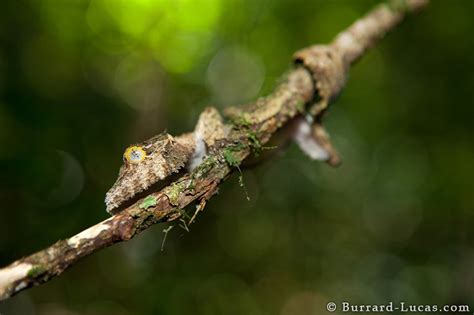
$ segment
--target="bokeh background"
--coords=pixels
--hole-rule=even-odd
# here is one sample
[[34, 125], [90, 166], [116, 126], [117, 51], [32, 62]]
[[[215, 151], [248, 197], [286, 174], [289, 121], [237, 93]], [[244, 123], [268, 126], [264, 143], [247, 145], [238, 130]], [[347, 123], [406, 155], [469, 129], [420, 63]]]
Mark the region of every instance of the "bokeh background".
[[[220, 194], [212, 199], [189, 233], [176, 226], [169, 233], [162, 252], [163, 226], [154, 226], [131, 241], [108, 248], [88, 257], [54, 281], [21, 293], [0, 306], [1, 315], [154, 314], [324, 314], [326, 302], [383, 303], [394, 301], [428, 304], [469, 304], [474, 310], [474, 199], [473, 195], [474, 161], [474, 74], [472, 1], [433, 1], [428, 10], [408, 20], [353, 67], [347, 87], [326, 118], [327, 126], [345, 162], [337, 169], [308, 160], [294, 145], [268, 162], [244, 172], [243, 178], [251, 198], [249, 203], [235, 176], [221, 186]], [[174, 134], [192, 130], [201, 109], [212, 104], [218, 108], [248, 102], [271, 91], [280, 75], [290, 67], [291, 53], [310, 44], [326, 42], [373, 6], [378, 1], [202, 0], [189, 1], [139, 0], [13, 0], [0, 3], [0, 262], [1, 266], [74, 234], [106, 217], [103, 203], [104, 195], [116, 178], [123, 150], [131, 143], [141, 141], [165, 129]]]

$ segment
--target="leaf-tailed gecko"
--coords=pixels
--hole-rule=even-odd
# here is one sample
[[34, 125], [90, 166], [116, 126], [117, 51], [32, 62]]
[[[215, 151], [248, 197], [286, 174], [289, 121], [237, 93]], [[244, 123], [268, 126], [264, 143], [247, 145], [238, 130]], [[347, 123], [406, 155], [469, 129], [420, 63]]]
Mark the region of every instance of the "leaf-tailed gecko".
[[218, 111], [212, 107], [208, 107], [201, 113], [194, 132], [175, 137], [165, 133], [160, 134], [140, 143], [129, 146], [122, 155], [124, 163], [120, 169], [117, 180], [107, 193], [105, 198], [106, 210], [110, 213], [114, 213], [124, 203], [134, 198], [141, 192], [145, 191], [153, 185], [186, 167], [189, 172], [198, 165], [207, 153], [209, 147], [213, 146], [216, 140], [224, 138], [228, 131]]
[[[114, 213], [120, 209], [123, 204], [136, 198], [138, 194], [148, 189], [152, 186], [168, 178], [173, 174], [185, 168], [189, 172], [199, 165], [208, 152], [209, 148], [213, 146], [217, 140], [225, 138], [229, 133], [231, 126], [224, 124], [221, 116], [215, 108], [209, 107], [201, 113], [194, 132], [175, 137], [168, 134], [163, 133], [143, 142], [129, 146], [123, 154], [124, 163], [120, 169], [118, 178], [112, 188], [107, 192], [105, 197], [106, 209], [109, 213]], [[331, 164], [337, 164], [339, 160], [335, 151], [330, 144], [329, 139], [320, 123], [313, 121], [312, 117], [299, 115], [290, 124], [290, 136], [311, 159], [327, 161]], [[225, 115], [231, 118], [241, 117], [253, 124], [260, 124], [270, 120], [281, 111], [281, 105], [271, 106], [262, 100], [251, 108], [230, 108]]]

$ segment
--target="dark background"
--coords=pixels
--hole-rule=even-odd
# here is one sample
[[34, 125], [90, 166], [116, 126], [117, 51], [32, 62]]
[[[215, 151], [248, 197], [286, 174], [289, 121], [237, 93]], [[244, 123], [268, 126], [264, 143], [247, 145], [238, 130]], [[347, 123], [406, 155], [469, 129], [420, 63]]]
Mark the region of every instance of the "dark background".
[[[113, 246], [87, 258], [53, 281], [26, 291], [0, 305], [1, 315], [20, 314], [282, 314], [324, 314], [326, 302], [384, 303], [401, 301], [423, 304], [470, 304], [474, 310], [473, 185], [474, 140], [473, 1], [433, 1], [425, 12], [406, 21], [353, 67], [347, 87], [326, 118], [327, 126], [345, 163], [337, 169], [308, 160], [294, 145], [277, 157], [242, 175], [252, 200], [248, 203], [235, 175], [224, 184], [188, 233], [176, 226], [168, 235], [164, 250], [160, 251], [164, 226], [154, 226], [129, 242]], [[271, 91], [278, 77], [290, 66], [292, 52], [311, 44], [326, 42], [373, 6], [377, 1], [271, 1], [41, 0], [3, 1], [0, 5], [0, 260], [1, 266], [80, 231], [106, 217], [103, 201], [105, 193], [115, 180], [123, 151], [131, 143], [141, 141], [165, 129], [175, 134], [192, 130], [200, 111], [209, 104], [219, 107], [244, 103]]]

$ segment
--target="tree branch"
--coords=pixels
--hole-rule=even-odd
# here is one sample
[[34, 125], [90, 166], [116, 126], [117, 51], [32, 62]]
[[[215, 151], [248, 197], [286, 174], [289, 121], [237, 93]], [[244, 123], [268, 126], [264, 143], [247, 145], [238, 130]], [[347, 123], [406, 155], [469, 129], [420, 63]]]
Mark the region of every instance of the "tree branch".
[[295, 53], [295, 68], [285, 75], [280, 84], [272, 94], [242, 109], [231, 109], [227, 111], [232, 120], [228, 125], [231, 130], [227, 137], [220, 140], [210, 149], [210, 153], [200, 165], [189, 174], [185, 174], [176, 181], [158, 192], [154, 192], [122, 211], [66, 240], [61, 240], [49, 247], [36, 253], [18, 260], [0, 270], [0, 300], [4, 300], [25, 289], [45, 282], [59, 275], [80, 259], [112, 244], [128, 240], [153, 224], [168, 222], [184, 218], [185, 214], [183, 208], [195, 201], [199, 202], [196, 214], [203, 209], [207, 201], [217, 192], [219, 184], [253, 152], [267, 142], [276, 131], [297, 116], [309, 113], [318, 121], [330, 102], [336, 97], [345, 84], [348, 70], [351, 64], [362, 56], [366, 50], [372, 46], [403, 19], [407, 13], [417, 11], [425, 6], [429, 0], [400, 0], [380, 5], [338, 35], [331, 44], [313, 46]]

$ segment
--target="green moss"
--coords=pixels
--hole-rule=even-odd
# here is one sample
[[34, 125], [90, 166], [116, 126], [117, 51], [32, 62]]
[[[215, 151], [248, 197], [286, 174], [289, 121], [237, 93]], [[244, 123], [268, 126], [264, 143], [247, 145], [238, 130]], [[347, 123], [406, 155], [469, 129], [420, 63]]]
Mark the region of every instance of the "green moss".
[[250, 145], [254, 153], [254, 154], [258, 156], [261, 152], [262, 150], [262, 146], [258, 137], [256, 133], [252, 131], [250, 131], [247, 133], [247, 137], [249, 141]]
[[242, 172], [239, 166], [240, 162], [241, 162], [239, 158], [235, 156], [235, 152], [238, 152], [246, 148], [247, 146], [241, 143], [234, 145], [224, 149], [223, 154], [225, 160], [229, 166], [237, 168], [238, 171], [240, 175], [239, 176], [239, 185], [244, 189], [247, 201], [248, 200], [250, 200], [247, 190], [244, 183], [243, 178]]
[[235, 156], [234, 151], [231, 150], [231, 148], [226, 148], [225, 150], [224, 148], [223, 154], [224, 158], [229, 165], [229, 166], [233, 167], [237, 167], [239, 164], [239, 159]]
[[40, 275], [47, 271], [46, 270], [42, 265], [38, 265], [33, 267], [28, 271], [27, 275], [28, 277], [35, 278]]
[[245, 144], [241, 142], [230, 145], [223, 150], [223, 156], [226, 162], [232, 167], [238, 167], [241, 161], [236, 155], [235, 153], [239, 152], [248, 148], [248, 145]]
[[147, 196], [139, 206], [139, 208], [143, 209], [147, 209], [148, 208], [156, 205], [157, 201], [156, 197], [152, 196]]
[[232, 122], [236, 128], [237, 129], [248, 128], [251, 126], [251, 122], [244, 116], [242, 115], [237, 117], [233, 119], [232, 118]]
[[195, 188], [195, 183], [194, 178], [191, 178], [191, 179], [187, 187], [187, 190], [194, 190]]
[[169, 199], [171, 204], [177, 206], [179, 203], [179, 198], [182, 192], [184, 192], [190, 184], [185, 181], [180, 181], [182, 182], [175, 183], [171, 185], [171, 186], [166, 193]]
[[192, 178], [200, 178], [206, 175], [212, 169], [216, 162], [216, 158], [213, 156], [209, 156], [193, 171], [192, 176]]

